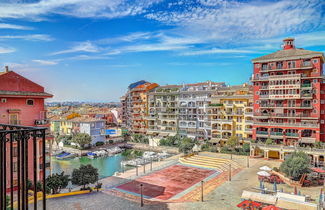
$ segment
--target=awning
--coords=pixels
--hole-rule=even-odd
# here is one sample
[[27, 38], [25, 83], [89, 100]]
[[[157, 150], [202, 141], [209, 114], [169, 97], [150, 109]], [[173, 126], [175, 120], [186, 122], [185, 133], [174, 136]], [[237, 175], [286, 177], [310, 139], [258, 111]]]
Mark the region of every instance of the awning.
[[243, 199], [249, 199], [258, 202], [269, 204], [276, 204], [277, 198], [274, 196], [266, 194], [263, 194], [255, 192], [246, 191], [244, 190], [241, 197]]
[[278, 200], [276, 206], [282, 208], [287, 209], [291, 209], [308, 210], [317, 210], [317, 204], [306, 202], [301, 202], [289, 199], [282, 198], [278, 198]]

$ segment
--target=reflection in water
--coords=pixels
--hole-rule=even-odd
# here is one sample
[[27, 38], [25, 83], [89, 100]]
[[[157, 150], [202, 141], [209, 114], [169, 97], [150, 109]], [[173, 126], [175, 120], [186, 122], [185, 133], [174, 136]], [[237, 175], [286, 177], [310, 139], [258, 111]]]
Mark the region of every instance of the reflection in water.
[[[107, 157], [99, 157], [94, 159], [90, 159], [87, 157], [83, 157], [65, 160], [58, 160], [54, 157], [52, 157], [52, 172], [53, 174], [57, 173], [61, 173], [63, 170], [65, 174], [71, 175], [74, 168], [79, 168], [81, 164], [85, 165], [90, 164], [96, 168], [98, 169], [100, 179], [105, 177], [112, 176], [115, 172], [120, 171], [121, 171], [121, 164], [120, 164], [124, 159], [124, 157], [120, 154], [118, 154], [113, 156]], [[128, 168], [123, 169], [126, 170], [130, 168]]]

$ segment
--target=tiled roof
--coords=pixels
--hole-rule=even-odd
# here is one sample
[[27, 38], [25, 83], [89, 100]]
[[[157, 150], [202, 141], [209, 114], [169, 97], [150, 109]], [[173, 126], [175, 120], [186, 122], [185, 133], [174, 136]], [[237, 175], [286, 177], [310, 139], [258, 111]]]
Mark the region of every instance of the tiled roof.
[[295, 49], [282, 50], [263, 56], [256, 58], [251, 61], [254, 63], [259, 62], [263, 62], [276, 61], [286, 59], [298, 59], [303, 58], [322, 57], [324, 60], [324, 56], [322, 52], [319, 52], [302, 49], [298, 48], [293, 48]]
[[45, 92], [33, 92], [17, 91], [8, 91], [0, 90], [0, 95], [8, 95], [25, 96], [40, 96], [47, 97], [51, 97], [54, 96], [50, 94]]

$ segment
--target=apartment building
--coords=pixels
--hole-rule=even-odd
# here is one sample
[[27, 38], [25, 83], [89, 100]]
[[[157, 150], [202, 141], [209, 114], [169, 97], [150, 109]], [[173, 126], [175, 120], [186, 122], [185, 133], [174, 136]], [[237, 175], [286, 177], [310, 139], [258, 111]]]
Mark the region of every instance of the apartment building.
[[148, 114], [147, 118], [148, 124], [148, 129], [147, 134], [160, 138], [167, 136], [172, 136], [178, 134], [182, 136], [186, 136], [199, 139], [209, 139], [211, 135], [211, 125], [208, 119], [207, 110], [210, 103], [211, 95], [220, 87], [225, 87], [225, 83], [219, 83], [208, 81], [207, 82], [191, 84], [160, 86], [148, 92]]
[[252, 86], [247, 84], [233, 86], [221, 87], [211, 95], [211, 102], [208, 107], [208, 121], [211, 122], [211, 140], [210, 142], [215, 144], [218, 143], [223, 144], [232, 136], [237, 136], [239, 140], [243, 141], [252, 139], [253, 113], [253, 90]]
[[[277, 145], [306, 146], [311, 146], [320, 141], [325, 141], [324, 125], [325, 88], [323, 78], [323, 69], [324, 57], [323, 53], [297, 48], [295, 46], [293, 38], [288, 38], [283, 40], [283, 49], [265, 56], [259, 57], [252, 60], [254, 67], [254, 72], [252, 80], [254, 87], [254, 111], [253, 138], [256, 142], [265, 142], [267, 138], [271, 138]], [[284, 158], [283, 149], [274, 150], [271, 157], [277, 157]], [[263, 156], [270, 157], [269, 149], [264, 148], [266, 152]], [[251, 154], [254, 155], [255, 151], [254, 149]], [[324, 159], [324, 154], [321, 158]]]
[[[46, 93], [43, 87], [16, 73], [17, 72], [11, 71], [6, 65], [5, 71], [0, 73], [0, 124], [7, 124], [34, 127], [50, 127], [49, 123], [46, 117], [46, 110], [44, 104], [45, 99], [53, 97], [51, 94]], [[42, 155], [42, 145], [46, 143], [41, 140], [43, 139], [38, 138], [36, 147], [37, 151], [37, 166], [35, 167], [37, 171], [37, 179], [40, 180], [44, 175], [49, 173], [50, 156], [47, 151], [46, 162], [46, 172], [42, 167], [41, 163], [43, 158]], [[28, 177], [33, 180], [34, 165], [33, 152], [33, 140], [28, 140]], [[13, 149], [14, 155], [13, 164], [13, 171], [17, 172], [18, 165], [17, 160], [17, 142], [13, 142]], [[16, 187], [18, 178], [15, 172], [13, 179], [14, 187]], [[7, 170], [7, 186], [9, 186], [10, 181], [9, 170]], [[7, 152], [10, 146], [8, 141], [7, 146]], [[6, 166], [11, 166], [8, 162]], [[46, 140], [50, 140], [48, 136]]]
[[145, 118], [147, 114], [148, 107], [147, 106], [147, 92], [159, 85], [155, 83], [150, 83], [146, 81], [142, 80], [132, 84], [128, 86], [128, 91], [125, 96], [121, 98], [122, 108], [122, 120], [123, 124], [130, 132], [134, 133], [138, 133], [145, 134], [147, 130], [147, 122]]

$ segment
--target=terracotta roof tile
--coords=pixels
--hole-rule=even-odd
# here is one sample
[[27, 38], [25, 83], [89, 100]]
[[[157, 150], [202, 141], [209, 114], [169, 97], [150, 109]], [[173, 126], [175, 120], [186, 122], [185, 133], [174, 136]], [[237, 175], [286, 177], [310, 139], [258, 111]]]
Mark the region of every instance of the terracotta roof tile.
[[319, 52], [302, 49], [298, 48], [293, 48], [295, 49], [281, 50], [277, 51], [273, 53], [256, 58], [252, 60], [253, 63], [260, 62], [265, 62], [281, 60], [286, 59], [298, 59], [303, 58], [322, 57], [324, 60], [324, 56], [322, 52]]

